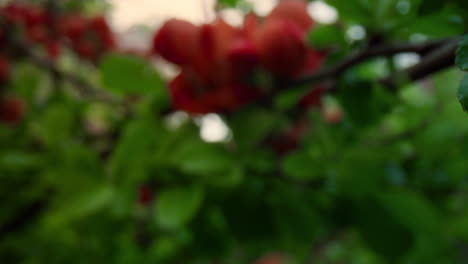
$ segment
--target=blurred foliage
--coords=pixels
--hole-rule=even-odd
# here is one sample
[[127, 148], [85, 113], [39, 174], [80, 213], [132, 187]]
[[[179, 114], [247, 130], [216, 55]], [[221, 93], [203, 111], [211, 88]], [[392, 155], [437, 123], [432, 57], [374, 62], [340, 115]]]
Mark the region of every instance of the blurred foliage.
[[[466, 35], [459, 45], [456, 55], [456, 63], [461, 70], [468, 71], [468, 35]], [[458, 90], [458, 98], [462, 106], [465, 111], [468, 111], [468, 75], [465, 75], [465, 77], [462, 81]]]
[[[345, 112], [344, 120], [336, 124], [327, 123], [317, 110], [309, 110], [305, 119], [312, 124], [298, 148], [282, 157], [274, 153], [267, 139], [291, 125], [293, 119], [277, 107], [254, 105], [222, 117], [233, 136], [217, 144], [202, 141], [197, 118], [182, 118], [175, 126], [161, 113], [169, 102], [164, 81], [150, 65], [134, 56], [111, 54], [95, 70], [69, 58], [62, 58], [62, 63], [117, 95], [139, 98], [130, 116], [123, 110], [104, 103], [78, 100], [65, 83], [54, 84], [47, 72], [42, 72], [26, 62], [16, 64], [10, 85], [13, 91], [27, 100], [28, 111], [24, 121], [16, 127], [0, 126], [0, 263], [117, 263], [194, 263], [250, 263], [260, 256], [273, 252], [285, 252], [293, 263], [309, 263], [404, 264], [448, 264], [468, 262], [468, 119], [456, 99], [456, 93], [466, 110], [468, 103], [468, 80], [459, 69], [453, 68], [433, 75], [421, 82], [404, 84], [394, 93], [389, 93], [375, 81], [394, 69], [391, 58], [378, 58], [347, 71], [339, 81], [339, 90], [332, 98]], [[327, 0], [339, 13], [339, 21], [333, 25], [319, 25], [309, 36], [310, 44], [322, 47], [334, 46], [328, 63], [339, 61], [355, 49], [369, 44], [373, 39], [414, 41], [458, 35], [467, 31], [468, 8], [465, 0]], [[101, 1], [67, 0], [64, 7], [89, 13], [103, 8]], [[463, 71], [468, 69], [468, 45], [465, 38], [458, 52], [457, 63]], [[367, 34], [361, 41], [349, 41], [346, 29], [354, 25], [362, 26]], [[140, 202], [142, 185], [151, 189], [150, 204]], [[290, 94], [281, 94], [274, 100], [287, 101], [296, 98]], [[239, 1], [221, 1], [225, 6], [236, 7]]]

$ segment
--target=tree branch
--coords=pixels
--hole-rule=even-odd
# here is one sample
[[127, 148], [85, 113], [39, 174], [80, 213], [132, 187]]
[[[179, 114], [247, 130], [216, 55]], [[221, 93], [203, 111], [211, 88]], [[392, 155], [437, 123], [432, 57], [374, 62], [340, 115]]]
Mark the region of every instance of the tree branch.
[[454, 65], [455, 59], [455, 53], [459, 42], [461, 38], [456, 38], [448, 41], [438, 48], [434, 50], [425, 57], [416, 65], [402, 72], [398, 72], [382, 80], [381, 83], [388, 87], [391, 91], [396, 91], [400, 80], [404, 79], [412, 81], [416, 81], [424, 78], [433, 73]]
[[458, 37], [446, 39], [430, 41], [422, 43], [418, 43], [394, 44], [390, 45], [386, 44], [360, 51], [351, 55], [338, 64], [319, 71], [311, 75], [296, 80], [291, 83], [292, 86], [299, 86], [305, 84], [333, 78], [335, 78], [343, 73], [352, 67], [369, 59], [377, 57], [394, 55], [400, 53], [411, 52], [415, 52], [423, 55], [437, 48], [449, 43], [451, 44], [456, 43], [461, 39]]

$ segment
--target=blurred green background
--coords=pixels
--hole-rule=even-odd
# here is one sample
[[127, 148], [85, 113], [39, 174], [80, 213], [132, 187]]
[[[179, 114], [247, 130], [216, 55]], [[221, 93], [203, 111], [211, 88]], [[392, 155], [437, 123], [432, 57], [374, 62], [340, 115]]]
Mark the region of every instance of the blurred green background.
[[[296, 116], [290, 112], [308, 85], [280, 93], [268, 104], [252, 104], [230, 114], [191, 117], [181, 112], [165, 113], [170, 104], [163, 69], [139, 57], [117, 53], [109, 54], [96, 65], [91, 65], [66, 52], [56, 61], [60, 67], [81, 77], [120, 98], [138, 97], [138, 103], [131, 105], [130, 109], [80, 97], [69, 83], [55, 81], [48, 71], [37, 67], [27, 60], [15, 61], [8, 89], [26, 101], [27, 111], [23, 121], [15, 126], [0, 125], [0, 263], [155, 263], [232, 264], [251, 263], [263, 255], [278, 252], [288, 255], [288, 263], [344, 264], [441, 264], [468, 263], [468, 119], [456, 96], [464, 73], [455, 66], [432, 74], [419, 82], [400, 81], [394, 94], [378, 84], [378, 80], [418, 62], [422, 58], [416, 54], [402, 54], [372, 59], [351, 68], [338, 77], [338, 90], [324, 99], [325, 104], [344, 110], [344, 120], [335, 124], [328, 123], [317, 109], [302, 113], [311, 126], [295, 150], [278, 156], [267, 139], [280, 134], [294, 126]], [[318, 24], [308, 35], [310, 45], [317, 47], [333, 47], [326, 65], [334, 65], [354, 52], [380, 43], [419, 42], [464, 35], [468, 25], [468, 3], [463, 0], [331, 0], [323, 1], [338, 12], [338, 19], [331, 24]], [[60, 3], [62, 10], [92, 14], [112, 11], [112, 4], [95, 1], [66, 0]], [[223, 0], [217, 8], [234, 8], [246, 13], [252, 7], [244, 1]], [[208, 123], [217, 123], [213, 129], [223, 131], [211, 141]]]

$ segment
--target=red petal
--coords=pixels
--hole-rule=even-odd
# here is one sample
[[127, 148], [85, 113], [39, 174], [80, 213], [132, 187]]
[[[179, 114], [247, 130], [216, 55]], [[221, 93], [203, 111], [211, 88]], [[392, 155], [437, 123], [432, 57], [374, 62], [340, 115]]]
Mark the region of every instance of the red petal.
[[176, 19], [171, 19], [166, 22], [156, 34], [153, 40], [153, 51], [165, 59], [173, 63], [181, 65], [188, 64], [192, 62], [197, 54], [196, 54], [199, 49], [197, 44], [199, 41], [199, 34], [200, 36], [199, 28], [189, 22]]
[[274, 8], [268, 16], [267, 19], [288, 19], [292, 21], [302, 28], [304, 31], [308, 30], [313, 26], [314, 22], [310, 16], [307, 11], [307, 2], [302, 0], [283, 0]]
[[284, 76], [291, 76], [303, 68], [307, 52], [303, 34], [296, 24], [292, 23], [287, 20], [279, 19], [270, 19], [264, 24], [256, 38], [256, 42], [258, 46], [262, 62], [265, 67], [276, 74]]

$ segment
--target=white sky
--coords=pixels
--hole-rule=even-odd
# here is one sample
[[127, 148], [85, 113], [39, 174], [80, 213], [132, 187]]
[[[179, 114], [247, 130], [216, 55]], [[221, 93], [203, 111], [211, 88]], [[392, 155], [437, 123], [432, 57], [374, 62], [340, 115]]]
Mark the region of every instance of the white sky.
[[[213, 7], [216, 0], [110, 0], [113, 6], [113, 11], [111, 17], [113, 25], [117, 30], [122, 31], [133, 25], [140, 24], [145, 24], [154, 25], [172, 17], [181, 18], [197, 23], [207, 22], [213, 18]], [[271, 10], [278, 0], [248, 0], [253, 6], [256, 11], [261, 14], [265, 14]]]
[[[214, 18], [213, 8], [216, 0], [108, 0], [112, 3], [113, 9], [111, 16], [111, 20], [114, 27], [117, 31], [124, 31], [134, 25], [143, 24], [152, 26], [160, 24], [165, 20], [172, 17], [188, 20], [194, 23], [201, 23], [208, 22]], [[321, 1], [315, 1], [309, 5], [308, 11], [316, 21], [326, 24], [335, 22], [337, 18], [337, 13], [335, 9], [327, 5]], [[257, 14], [266, 16], [279, 0], [245, 0], [251, 4]], [[242, 20], [238, 10], [227, 10], [222, 13], [223, 17], [229, 22], [236, 24], [240, 23]]]

